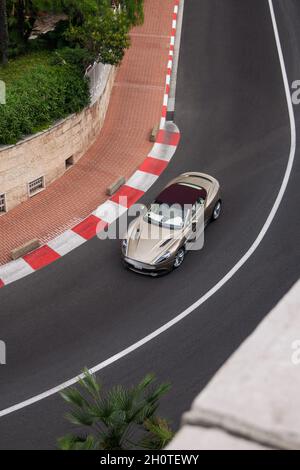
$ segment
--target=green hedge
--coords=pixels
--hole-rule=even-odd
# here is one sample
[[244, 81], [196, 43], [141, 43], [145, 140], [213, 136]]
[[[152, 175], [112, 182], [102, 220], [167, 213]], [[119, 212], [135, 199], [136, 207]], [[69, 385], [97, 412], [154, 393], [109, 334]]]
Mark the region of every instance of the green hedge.
[[82, 72], [76, 67], [68, 64], [60, 65], [52, 65], [49, 63], [42, 64], [38, 63], [33, 67], [29, 69], [8, 84], [7, 89], [6, 105], [0, 105], [0, 144], [14, 144], [23, 137], [47, 128], [52, 125], [55, 121], [65, 117], [72, 113], [80, 111], [89, 104], [89, 89], [88, 82], [83, 76]]

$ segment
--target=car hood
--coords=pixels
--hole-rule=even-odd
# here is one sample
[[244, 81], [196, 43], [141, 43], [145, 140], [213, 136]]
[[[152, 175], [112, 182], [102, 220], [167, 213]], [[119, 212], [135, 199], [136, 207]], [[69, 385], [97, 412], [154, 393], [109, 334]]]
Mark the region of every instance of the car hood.
[[130, 225], [127, 236], [128, 243], [127, 252], [127, 256], [132, 259], [148, 264], [152, 264], [167, 251], [175, 252], [177, 248], [178, 244], [181, 239], [182, 231], [180, 230], [171, 230], [163, 228], [157, 225], [151, 224], [144, 220], [142, 216], [138, 218]]

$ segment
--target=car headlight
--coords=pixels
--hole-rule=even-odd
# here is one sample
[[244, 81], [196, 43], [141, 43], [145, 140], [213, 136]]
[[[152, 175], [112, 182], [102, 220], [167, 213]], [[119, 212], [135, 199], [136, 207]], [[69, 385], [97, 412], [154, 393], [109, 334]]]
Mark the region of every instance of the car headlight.
[[122, 242], [122, 250], [124, 254], [126, 254], [128, 245], [128, 240], [126, 239], [125, 238]]
[[160, 256], [155, 262], [155, 264], [159, 264], [166, 260], [170, 258], [171, 254], [171, 252], [167, 251], [164, 255]]

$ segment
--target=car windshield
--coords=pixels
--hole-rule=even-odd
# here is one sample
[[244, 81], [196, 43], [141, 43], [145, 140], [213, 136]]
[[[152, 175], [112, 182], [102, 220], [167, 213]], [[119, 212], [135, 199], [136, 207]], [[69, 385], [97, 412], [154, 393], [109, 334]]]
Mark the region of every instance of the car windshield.
[[169, 206], [168, 204], [153, 203], [150, 206], [145, 216], [145, 220], [149, 223], [172, 229], [180, 229], [184, 227], [185, 221], [189, 211], [185, 210], [181, 206], [177, 204]]

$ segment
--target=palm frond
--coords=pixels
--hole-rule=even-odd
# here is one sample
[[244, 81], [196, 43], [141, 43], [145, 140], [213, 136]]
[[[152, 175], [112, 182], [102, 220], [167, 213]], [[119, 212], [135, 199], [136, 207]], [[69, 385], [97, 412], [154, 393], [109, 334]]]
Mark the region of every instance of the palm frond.
[[[156, 379], [154, 374], [149, 374], [137, 385], [128, 389], [121, 386], [113, 387], [106, 395], [101, 392], [101, 387], [97, 381], [95, 376], [85, 369], [82, 377], [79, 382], [80, 388], [70, 388], [60, 394], [72, 408], [67, 417], [72, 424], [83, 427], [93, 427], [94, 434], [87, 437], [66, 436], [58, 441], [61, 449], [90, 449], [95, 448], [109, 450], [132, 449], [137, 446], [147, 447], [153, 449], [163, 448], [169, 441], [173, 435], [166, 421], [161, 420], [155, 417], [159, 404], [160, 399], [170, 388], [169, 384], [155, 385]], [[136, 441], [143, 435], [141, 442]]]
[[74, 409], [66, 415], [67, 419], [73, 424], [81, 426], [91, 426], [94, 424], [95, 418], [87, 409]]
[[100, 393], [101, 387], [96, 378], [95, 375], [90, 372], [89, 369], [85, 368], [83, 372], [84, 376], [83, 378], [80, 378], [79, 383], [83, 389], [84, 389], [96, 400], [100, 399]]
[[155, 382], [156, 378], [155, 374], [151, 373], [150, 373], [145, 376], [145, 377], [135, 388], [136, 392], [140, 393], [146, 389]]
[[147, 399], [148, 402], [153, 402], [157, 401], [169, 391], [171, 387], [171, 384], [167, 383], [164, 383], [160, 385], [153, 390], [151, 392], [148, 396]]
[[169, 426], [168, 422], [158, 417], [153, 418], [155, 419], [146, 420], [144, 424], [146, 431], [148, 431], [148, 435], [140, 441], [140, 446], [149, 450], [159, 450], [165, 448], [175, 435]]
[[113, 413], [114, 409], [111, 403], [105, 398], [98, 401], [94, 404], [90, 404], [90, 410], [94, 417], [105, 424], [106, 425], [108, 425], [109, 419], [111, 414]]
[[60, 394], [65, 401], [74, 406], [81, 408], [85, 405], [87, 404], [87, 402], [79, 391], [75, 388], [70, 388], [60, 392]]
[[143, 425], [144, 421], [151, 418], [155, 413], [158, 407], [158, 402], [157, 404], [147, 403], [145, 400], [144, 402], [140, 404], [140, 406], [135, 409], [135, 414], [131, 417], [131, 421], [132, 421], [140, 425]]
[[76, 436], [72, 435], [68, 435], [58, 439], [58, 445], [60, 450], [94, 450], [99, 449], [99, 445], [95, 439], [93, 435], [89, 435], [86, 437]]
[[108, 394], [107, 397], [107, 401], [110, 407], [114, 410], [123, 410], [127, 417], [127, 415], [130, 411], [132, 407], [134, 400], [134, 395], [131, 390], [126, 390], [124, 387], [120, 386], [116, 386], [118, 387], [114, 387]]

